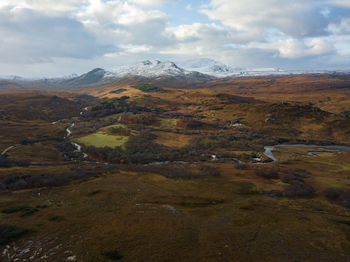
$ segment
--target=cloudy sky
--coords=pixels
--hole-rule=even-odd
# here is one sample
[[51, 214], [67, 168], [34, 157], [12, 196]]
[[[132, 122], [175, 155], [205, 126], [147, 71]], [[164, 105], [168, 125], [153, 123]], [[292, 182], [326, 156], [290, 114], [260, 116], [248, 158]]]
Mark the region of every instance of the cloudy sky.
[[277, 67], [285, 69], [350, 69], [350, 0], [166, 0], [0, 0], [0, 75], [45, 76], [57, 76], [84, 72], [97, 67], [110, 68], [147, 59], [181, 61], [194, 58], [211, 58], [235, 66], [252, 68], [265, 67]]

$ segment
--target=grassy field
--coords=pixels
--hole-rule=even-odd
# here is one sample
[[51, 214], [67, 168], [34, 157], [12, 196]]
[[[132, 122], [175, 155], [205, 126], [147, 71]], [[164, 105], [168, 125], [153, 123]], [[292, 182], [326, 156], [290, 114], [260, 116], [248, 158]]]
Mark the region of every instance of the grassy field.
[[161, 128], [165, 128], [172, 129], [177, 127], [177, 119], [162, 119], [160, 125]]
[[111, 148], [123, 146], [128, 140], [130, 138], [127, 136], [121, 136], [109, 135], [101, 131], [83, 137], [75, 138], [72, 140], [87, 147], [89, 146], [102, 147], [113, 147]]

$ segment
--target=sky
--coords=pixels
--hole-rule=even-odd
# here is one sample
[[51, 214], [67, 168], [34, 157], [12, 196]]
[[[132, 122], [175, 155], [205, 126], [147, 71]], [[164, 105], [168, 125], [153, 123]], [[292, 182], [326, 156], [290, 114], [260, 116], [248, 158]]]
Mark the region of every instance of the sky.
[[163, 0], [0, 0], [0, 75], [18, 75], [26, 77], [50, 77], [84, 73], [96, 67], [109, 68], [134, 63], [148, 59], [168, 60], [177, 62], [199, 58], [211, 58], [229, 65], [245, 68], [263, 68], [300, 69], [350, 69], [350, 0]]

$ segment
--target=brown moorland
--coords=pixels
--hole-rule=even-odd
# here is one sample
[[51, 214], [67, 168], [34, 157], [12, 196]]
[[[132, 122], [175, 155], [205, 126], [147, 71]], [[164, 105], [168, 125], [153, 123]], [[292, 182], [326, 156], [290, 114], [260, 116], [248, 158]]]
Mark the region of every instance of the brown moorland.
[[[156, 85], [152, 92], [140, 90], [128, 84], [86, 88], [69, 92], [7, 92], [0, 95], [0, 153], [8, 149], [0, 158], [0, 261], [170, 261], [345, 261], [350, 255], [350, 149], [332, 146], [350, 145], [350, 119], [341, 113], [350, 109], [349, 94], [349, 79], [342, 76], [288, 76], [277, 77], [213, 80], [196, 89], [175, 89]], [[122, 145], [112, 143], [104, 147], [71, 144], [78, 139], [92, 137], [96, 145], [118, 138], [127, 137]], [[279, 144], [294, 144], [294, 146], [276, 147], [273, 152], [276, 162], [264, 154], [264, 147]]]

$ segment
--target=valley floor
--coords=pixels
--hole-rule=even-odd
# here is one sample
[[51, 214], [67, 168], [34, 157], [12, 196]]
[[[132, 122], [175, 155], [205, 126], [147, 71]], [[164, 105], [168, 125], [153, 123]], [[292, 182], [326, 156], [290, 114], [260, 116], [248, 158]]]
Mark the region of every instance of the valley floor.
[[[268, 90], [260, 88], [255, 90], [258, 94], [237, 94], [237, 90], [221, 83], [213, 88], [192, 90], [163, 88], [149, 84], [117, 86], [111, 85], [82, 90], [88, 95], [77, 93], [7, 93], [1, 98], [0, 113], [0, 192], [0, 261], [260, 261], [350, 261], [350, 120], [347, 114], [349, 89], [344, 89], [343, 94], [332, 89], [326, 90], [331, 100], [312, 104], [298, 99], [305, 90], [288, 95], [281, 101], [278, 95], [268, 96]], [[272, 155], [266, 150], [270, 147]], [[285, 146], [271, 148], [281, 144]]]

